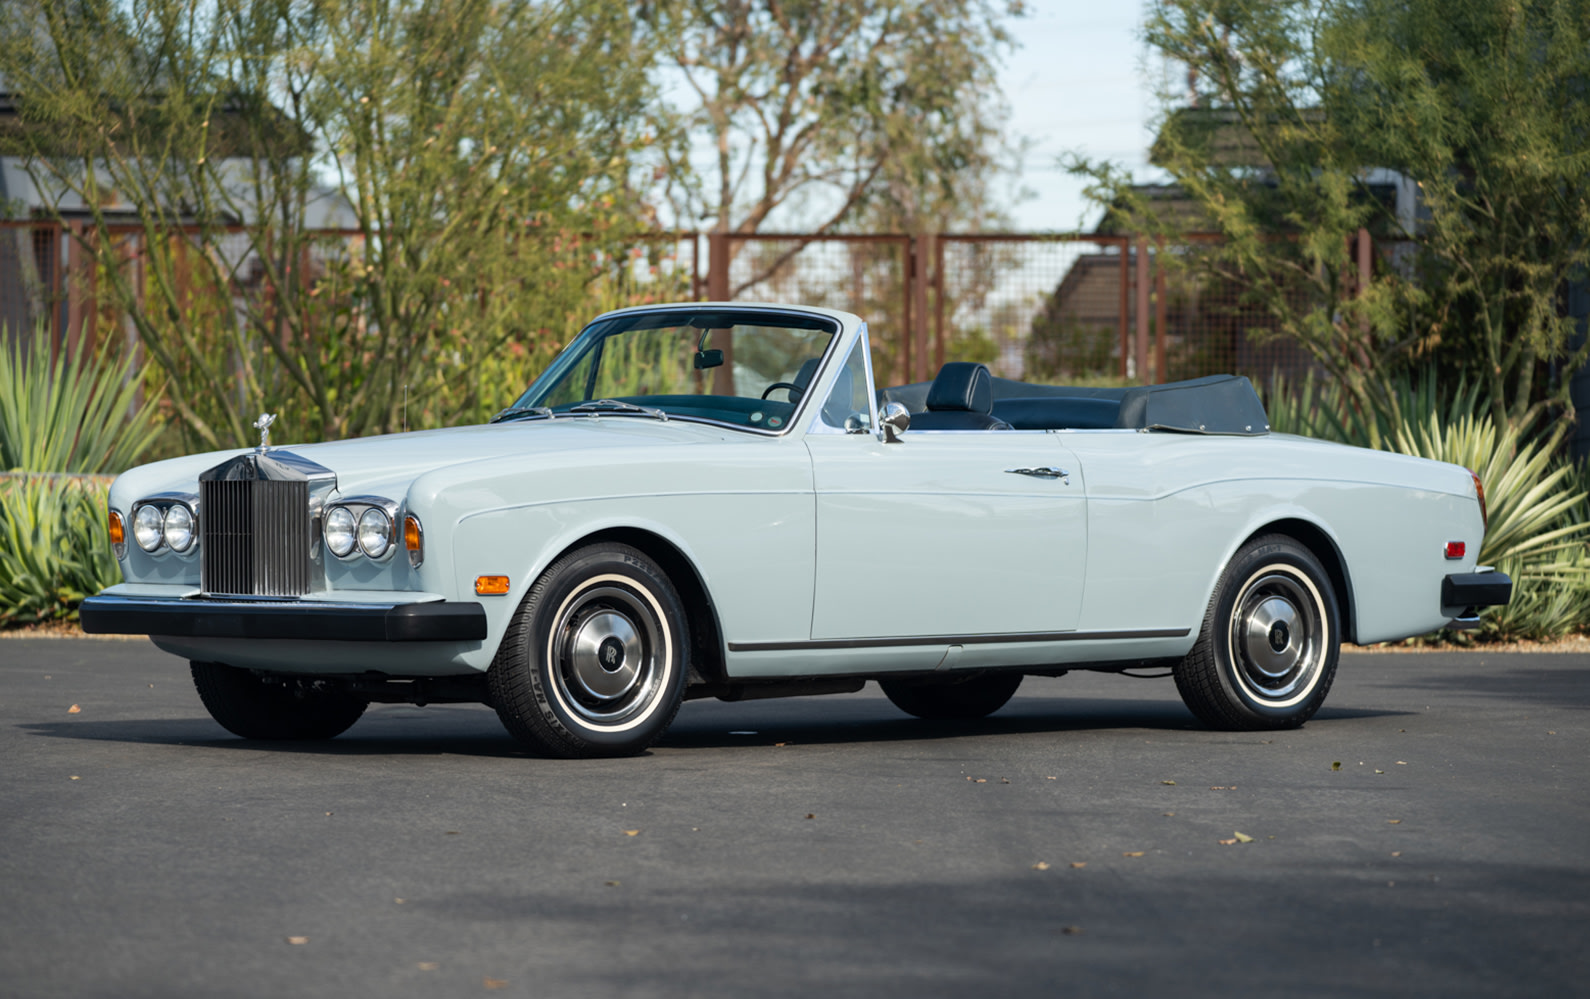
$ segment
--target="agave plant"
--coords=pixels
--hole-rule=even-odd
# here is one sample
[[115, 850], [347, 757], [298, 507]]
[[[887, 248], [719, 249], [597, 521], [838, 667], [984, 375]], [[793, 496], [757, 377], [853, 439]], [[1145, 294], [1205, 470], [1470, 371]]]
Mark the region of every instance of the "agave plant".
[[103, 529], [108, 477], [55, 475], [7, 475], [0, 478], [0, 627], [57, 619], [76, 619], [78, 605], [84, 597], [120, 580], [120, 572]]
[[118, 358], [106, 352], [57, 353], [50, 332], [40, 322], [29, 335], [9, 339], [0, 327], [0, 409], [0, 470], [23, 470], [31, 472], [113, 472], [132, 466], [158, 434], [153, 398], [138, 402], [139, 383], [131, 357]]

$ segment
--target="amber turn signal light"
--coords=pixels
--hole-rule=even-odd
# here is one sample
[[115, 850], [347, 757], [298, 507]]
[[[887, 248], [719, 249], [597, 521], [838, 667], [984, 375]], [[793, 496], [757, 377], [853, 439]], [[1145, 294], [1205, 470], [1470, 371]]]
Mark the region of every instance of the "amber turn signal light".
[[112, 510], [108, 512], [108, 532], [111, 543], [115, 545], [124, 545], [126, 541], [124, 520], [118, 511]]
[[475, 592], [479, 595], [506, 595], [509, 590], [509, 577], [498, 575], [484, 575], [476, 577], [475, 586]]

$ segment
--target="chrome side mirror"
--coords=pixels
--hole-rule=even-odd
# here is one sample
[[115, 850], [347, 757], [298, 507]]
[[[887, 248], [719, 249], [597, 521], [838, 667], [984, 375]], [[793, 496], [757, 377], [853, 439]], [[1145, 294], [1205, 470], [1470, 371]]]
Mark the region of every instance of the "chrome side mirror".
[[894, 400], [885, 404], [880, 413], [880, 425], [884, 435], [885, 443], [900, 443], [900, 437], [910, 426], [910, 413], [904, 405]]

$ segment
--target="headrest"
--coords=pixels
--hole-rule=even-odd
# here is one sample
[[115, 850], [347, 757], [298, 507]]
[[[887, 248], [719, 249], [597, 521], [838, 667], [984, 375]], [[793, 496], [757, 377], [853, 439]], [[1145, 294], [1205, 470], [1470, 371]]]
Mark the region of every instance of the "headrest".
[[992, 407], [992, 382], [990, 372], [984, 364], [967, 362], [952, 362], [944, 364], [932, 383], [927, 394], [926, 407], [928, 411], [959, 411], [989, 413]]
[[798, 388], [789, 392], [789, 402], [798, 403], [804, 394], [816, 372], [820, 363], [820, 358], [809, 358], [803, 361], [793, 379], [793, 383]]

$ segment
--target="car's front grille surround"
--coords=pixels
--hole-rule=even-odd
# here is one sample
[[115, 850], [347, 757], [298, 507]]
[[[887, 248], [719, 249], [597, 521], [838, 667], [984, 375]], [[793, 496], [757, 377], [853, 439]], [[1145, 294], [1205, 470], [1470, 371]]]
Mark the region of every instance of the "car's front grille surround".
[[308, 482], [300, 480], [256, 480], [200, 481], [201, 589], [208, 594], [279, 597], [302, 596], [310, 591], [312, 536]]

